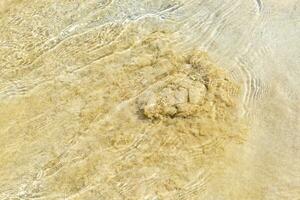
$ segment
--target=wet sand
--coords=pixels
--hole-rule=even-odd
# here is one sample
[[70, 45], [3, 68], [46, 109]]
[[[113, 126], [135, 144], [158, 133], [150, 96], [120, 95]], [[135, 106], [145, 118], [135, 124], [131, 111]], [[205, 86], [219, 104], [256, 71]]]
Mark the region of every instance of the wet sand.
[[299, 69], [296, 27], [300, 25], [295, 16], [299, 11], [295, 1], [280, 3], [273, 1], [234, 2], [218, 1], [207, 2], [181, 1], [60, 1], [50, 0], [36, 1], [4, 0], [0, 4], [0, 199], [196, 199], [287, 199], [296, 200], [300, 197], [299, 150]]

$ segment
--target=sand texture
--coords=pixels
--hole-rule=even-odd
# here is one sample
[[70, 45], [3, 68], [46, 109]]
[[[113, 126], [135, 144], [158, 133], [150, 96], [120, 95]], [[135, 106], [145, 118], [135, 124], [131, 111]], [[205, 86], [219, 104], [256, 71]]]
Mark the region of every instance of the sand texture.
[[144, 0], [140, 1], [78, 0], [1, 0], [0, 5], [0, 200], [43, 200], [185, 200], [300, 200], [300, 134], [299, 65], [299, 9], [296, 1], [279, 2], [272, 0], [245, 2], [224, 0], [202, 1]]

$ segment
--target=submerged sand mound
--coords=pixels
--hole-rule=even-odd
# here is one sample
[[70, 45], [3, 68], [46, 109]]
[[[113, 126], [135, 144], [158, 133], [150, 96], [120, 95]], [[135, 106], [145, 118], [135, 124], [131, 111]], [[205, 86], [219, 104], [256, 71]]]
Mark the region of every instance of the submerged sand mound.
[[237, 95], [239, 89], [238, 85], [231, 80], [222, 70], [214, 65], [208, 58], [207, 54], [202, 52], [198, 52], [194, 55], [187, 55], [183, 56], [182, 63], [176, 63], [181, 67], [179, 72], [169, 76], [169, 80], [160, 85], [149, 90], [138, 99], [138, 105], [146, 117], [153, 119], [167, 117], [200, 117], [203, 112], [209, 113], [208, 117], [219, 120], [224, 113], [228, 117], [236, 105], [236, 96], [230, 91], [235, 91]]

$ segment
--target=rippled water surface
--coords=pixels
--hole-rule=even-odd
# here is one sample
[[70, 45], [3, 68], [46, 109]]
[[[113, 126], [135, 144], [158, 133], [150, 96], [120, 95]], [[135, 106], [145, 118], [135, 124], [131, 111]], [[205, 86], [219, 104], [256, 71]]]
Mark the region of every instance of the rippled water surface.
[[[206, 1], [198, 0], [64, 0], [1, 0], [0, 5], [0, 199], [189, 199], [224, 199], [300, 200], [300, 46], [300, 0], [210, 0]], [[194, 106], [190, 96], [195, 94], [194, 99]]]

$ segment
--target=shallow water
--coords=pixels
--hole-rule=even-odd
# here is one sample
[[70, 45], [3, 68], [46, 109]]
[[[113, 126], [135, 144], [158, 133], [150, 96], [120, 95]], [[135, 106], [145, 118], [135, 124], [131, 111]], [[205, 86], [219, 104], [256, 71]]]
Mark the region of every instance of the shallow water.
[[[197, 1], [156, 0], [128, 1], [109, 0], [105, 1], [9, 0], [1, 0], [0, 8], [0, 199], [285, 199], [298, 200], [300, 195], [300, 145], [299, 68], [300, 2], [295, 0], [282, 1], [264, 0], [231, 1], [227, 0]], [[219, 120], [215, 125], [175, 117], [162, 122], [145, 118], [135, 105], [135, 101], [140, 95], [158, 88], [171, 78], [177, 80], [175, 73], [188, 73], [190, 68], [180, 67], [187, 64], [183, 58], [196, 51], [206, 51], [216, 65], [224, 69], [229, 79], [240, 87], [240, 94], [234, 116], [240, 118], [235, 123], [247, 128], [226, 125], [217, 136], [216, 129], [222, 127]], [[189, 135], [195, 130], [204, 130], [205, 134], [199, 141]], [[229, 90], [228, 95], [236, 95], [237, 90]]]

